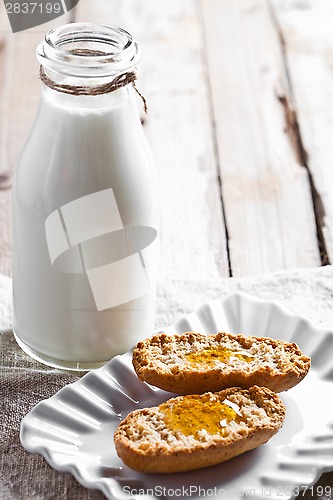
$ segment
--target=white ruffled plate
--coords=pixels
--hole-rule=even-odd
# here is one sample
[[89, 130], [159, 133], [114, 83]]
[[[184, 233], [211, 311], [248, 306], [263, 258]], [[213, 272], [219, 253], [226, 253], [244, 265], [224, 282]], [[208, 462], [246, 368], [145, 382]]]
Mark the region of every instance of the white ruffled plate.
[[287, 408], [287, 416], [283, 428], [265, 445], [223, 464], [193, 472], [166, 475], [137, 473], [124, 466], [116, 454], [113, 444], [113, 434], [120, 420], [130, 411], [137, 408], [156, 405], [170, 397], [170, 393], [155, 389], [138, 380], [132, 368], [130, 352], [115, 358], [101, 368], [90, 372], [78, 381], [65, 387], [52, 397], [38, 404], [23, 420], [21, 426], [21, 442], [28, 451], [42, 454], [52, 467], [58, 470], [71, 472], [80, 483], [86, 487], [99, 489], [110, 499], [131, 499], [140, 493], [140, 500], [162, 497], [166, 499], [176, 496], [198, 499], [204, 496], [217, 497], [234, 500], [247, 496], [253, 499], [266, 498], [284, 500], [296, 497], [300, 489], [313, 485], [324, 471], [333, 470], [333, 332], [318, 330], [305, 319], [289, 313], [274, 302], [264, 301], [242, 293], [238, 293], [221, 300], [213, 301], [204, 305], [197, 311], [181, 318], [173, 325], [166, 328], [166, 332], [182, 332], [190, 330], [208, 333], [227, 331], [249, 335], [267, 336], [297, 343], [304, 353], [312, 357], [312, 367], [306, 378], [297, 386], [280, 396]]

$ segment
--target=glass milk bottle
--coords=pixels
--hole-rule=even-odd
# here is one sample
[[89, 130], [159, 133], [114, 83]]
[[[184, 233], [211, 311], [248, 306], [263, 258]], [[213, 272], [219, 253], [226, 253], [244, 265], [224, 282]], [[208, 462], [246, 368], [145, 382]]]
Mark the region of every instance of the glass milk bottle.
[[81, 23], [65, 25], [49, 32], [38, 47], [37, 56], [41, 65], [42, 95], [35, 122], [16, 171], [13, 193], [13, 255], [14, 331], [18, 344], [32, 357], [52, 366], [85, 371], [100, 366], [117, 354], [127, 351], [139, 340], [152, 334], [156, 280], [157, 218], [154, 170], [140, 121], [135, 93], [136, 66], [140, 57], [139, 49], [129, 33], [121, 29], [108, 26]]

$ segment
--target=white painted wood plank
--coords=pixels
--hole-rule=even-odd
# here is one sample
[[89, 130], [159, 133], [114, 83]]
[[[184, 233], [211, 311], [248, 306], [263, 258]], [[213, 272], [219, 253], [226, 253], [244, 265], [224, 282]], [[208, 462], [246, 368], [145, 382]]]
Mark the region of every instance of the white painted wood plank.
[[218, 144], [223, 196], [229, 237], [231, 266], [234, 275], [253, 275], [282, 269], [316, 266], [320, 264], [311, 194], [306, 170], [298, 162], [298, 155], [289, 137], [284, 108], [281, 103], [289, 99], [279, 39], [269, 14], [267, 1], [258, 0], [201, 0], [206, 37], [208, 68], [211, 85]]
[[202, 34], [195, 0], [172, 0], [168, 2], [144, 0], [101, 0], [94, 2], [81, 0], [76, 9], [76, 21], [105, 22], [123, 27], [132, 33], [142, 49], [143, 54], [138, 85], [148, 99], [149, 112], [144, 127], [153, 151], [158, 171], [161, 206], [161, 257], [160, 276], [174, 276], [199, 279], [207, 277], [228, 276], [228, 267], [225, 236], [220, 197], [207, 88], [202, 57]]
[[276, 0], [274, 4], [276, 13], [284, 41], [291, 81], [294, 92], [294, 99], [304, 148], [307, 154], [307, 161], [318, 195], [318, 215], [322, 228], [330, 261], [333, 262], [333, 140], [333, 3], [329, 0], [321, 0], [317, 2], [310, 0], [305, 0], [300, 4], [293, 3], [289, 4]]

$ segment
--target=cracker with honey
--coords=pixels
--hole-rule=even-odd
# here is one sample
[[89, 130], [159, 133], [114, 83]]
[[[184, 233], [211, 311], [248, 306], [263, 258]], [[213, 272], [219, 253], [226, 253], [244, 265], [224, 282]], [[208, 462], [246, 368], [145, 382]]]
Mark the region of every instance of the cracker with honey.
[[175, 397], [155, 407], [136, 410], [130, 413], [120, 424], [114, 435], [114, 440], [117, 453], [126, 465], [135, 470], [148, 473], [163, 473], [182, 472], [206, 467], [224, 462], [245, 452], [253, 449], [268, 441], [282, 426], [285, 415], [285, 407], [277, 395], [267, 388], [255, 386], [249, 389], [231, 388], [215, 393], [196, 394]]
[[276, 392], [280, 392], [290, 389], [301, 381], [309, 371], [311, 362], [310, 358], [304, 355], [296, 343], [290, 343], [265, 337], [246, 336], [223, 333], [208, 335], [192, 332], [187, 332], [183, 334], [168, 335], [164, 333], [159, 334], [138, 343], [133, 352], [133, 366], [139, 379], [164, 390], [178, 394], [198, 394], [210, 391], [215, 392], [230, 387], [248, 388], [256, 385], [266, 387]]

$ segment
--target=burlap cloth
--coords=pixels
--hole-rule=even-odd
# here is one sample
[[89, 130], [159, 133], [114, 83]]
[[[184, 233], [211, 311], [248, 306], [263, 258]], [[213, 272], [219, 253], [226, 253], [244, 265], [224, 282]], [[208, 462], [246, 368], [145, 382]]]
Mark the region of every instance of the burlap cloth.
[[[12, 306], [10, 278], [0, 277], [1, 382], [1, 437], [0, 441], [1, 455], [0, 500], [60, 499], [79, 500], [101, 499], [105, 497], [98, 490], [88, 490], [79, 485], [70, 474], [58, 472], [51, 468], [41, 456], [27, 453], [20, 444], [19, 435], [20, 422], [23, 416], [31, 410], [36, 403], [52, 395], [65, 385], [76, 380], [79, 376], [57, 370], [47, 368], [27, 357], [16, 344], [11, 329]], [[265, 298], [276, 300], [293, 312], [306, 316], [318, 326], [328, 328], [333, 328], [333, 268], [330, 266], [322, 268], [288, 272], [253, 278], [195, 281], [168, 280], [159, 285], [158, 294], [156, 324], [157, 329], [172, 323], [183, 313], [192, 311], [208, 300], [223, 297], [230, 293], [240, 290]], [[318, 484], [299, 498], [333, 498], [333, 494], [329, 496], [319, 495], [318, 485], [333, 487], [333, 473], [326, 473], [321, 478]]]

